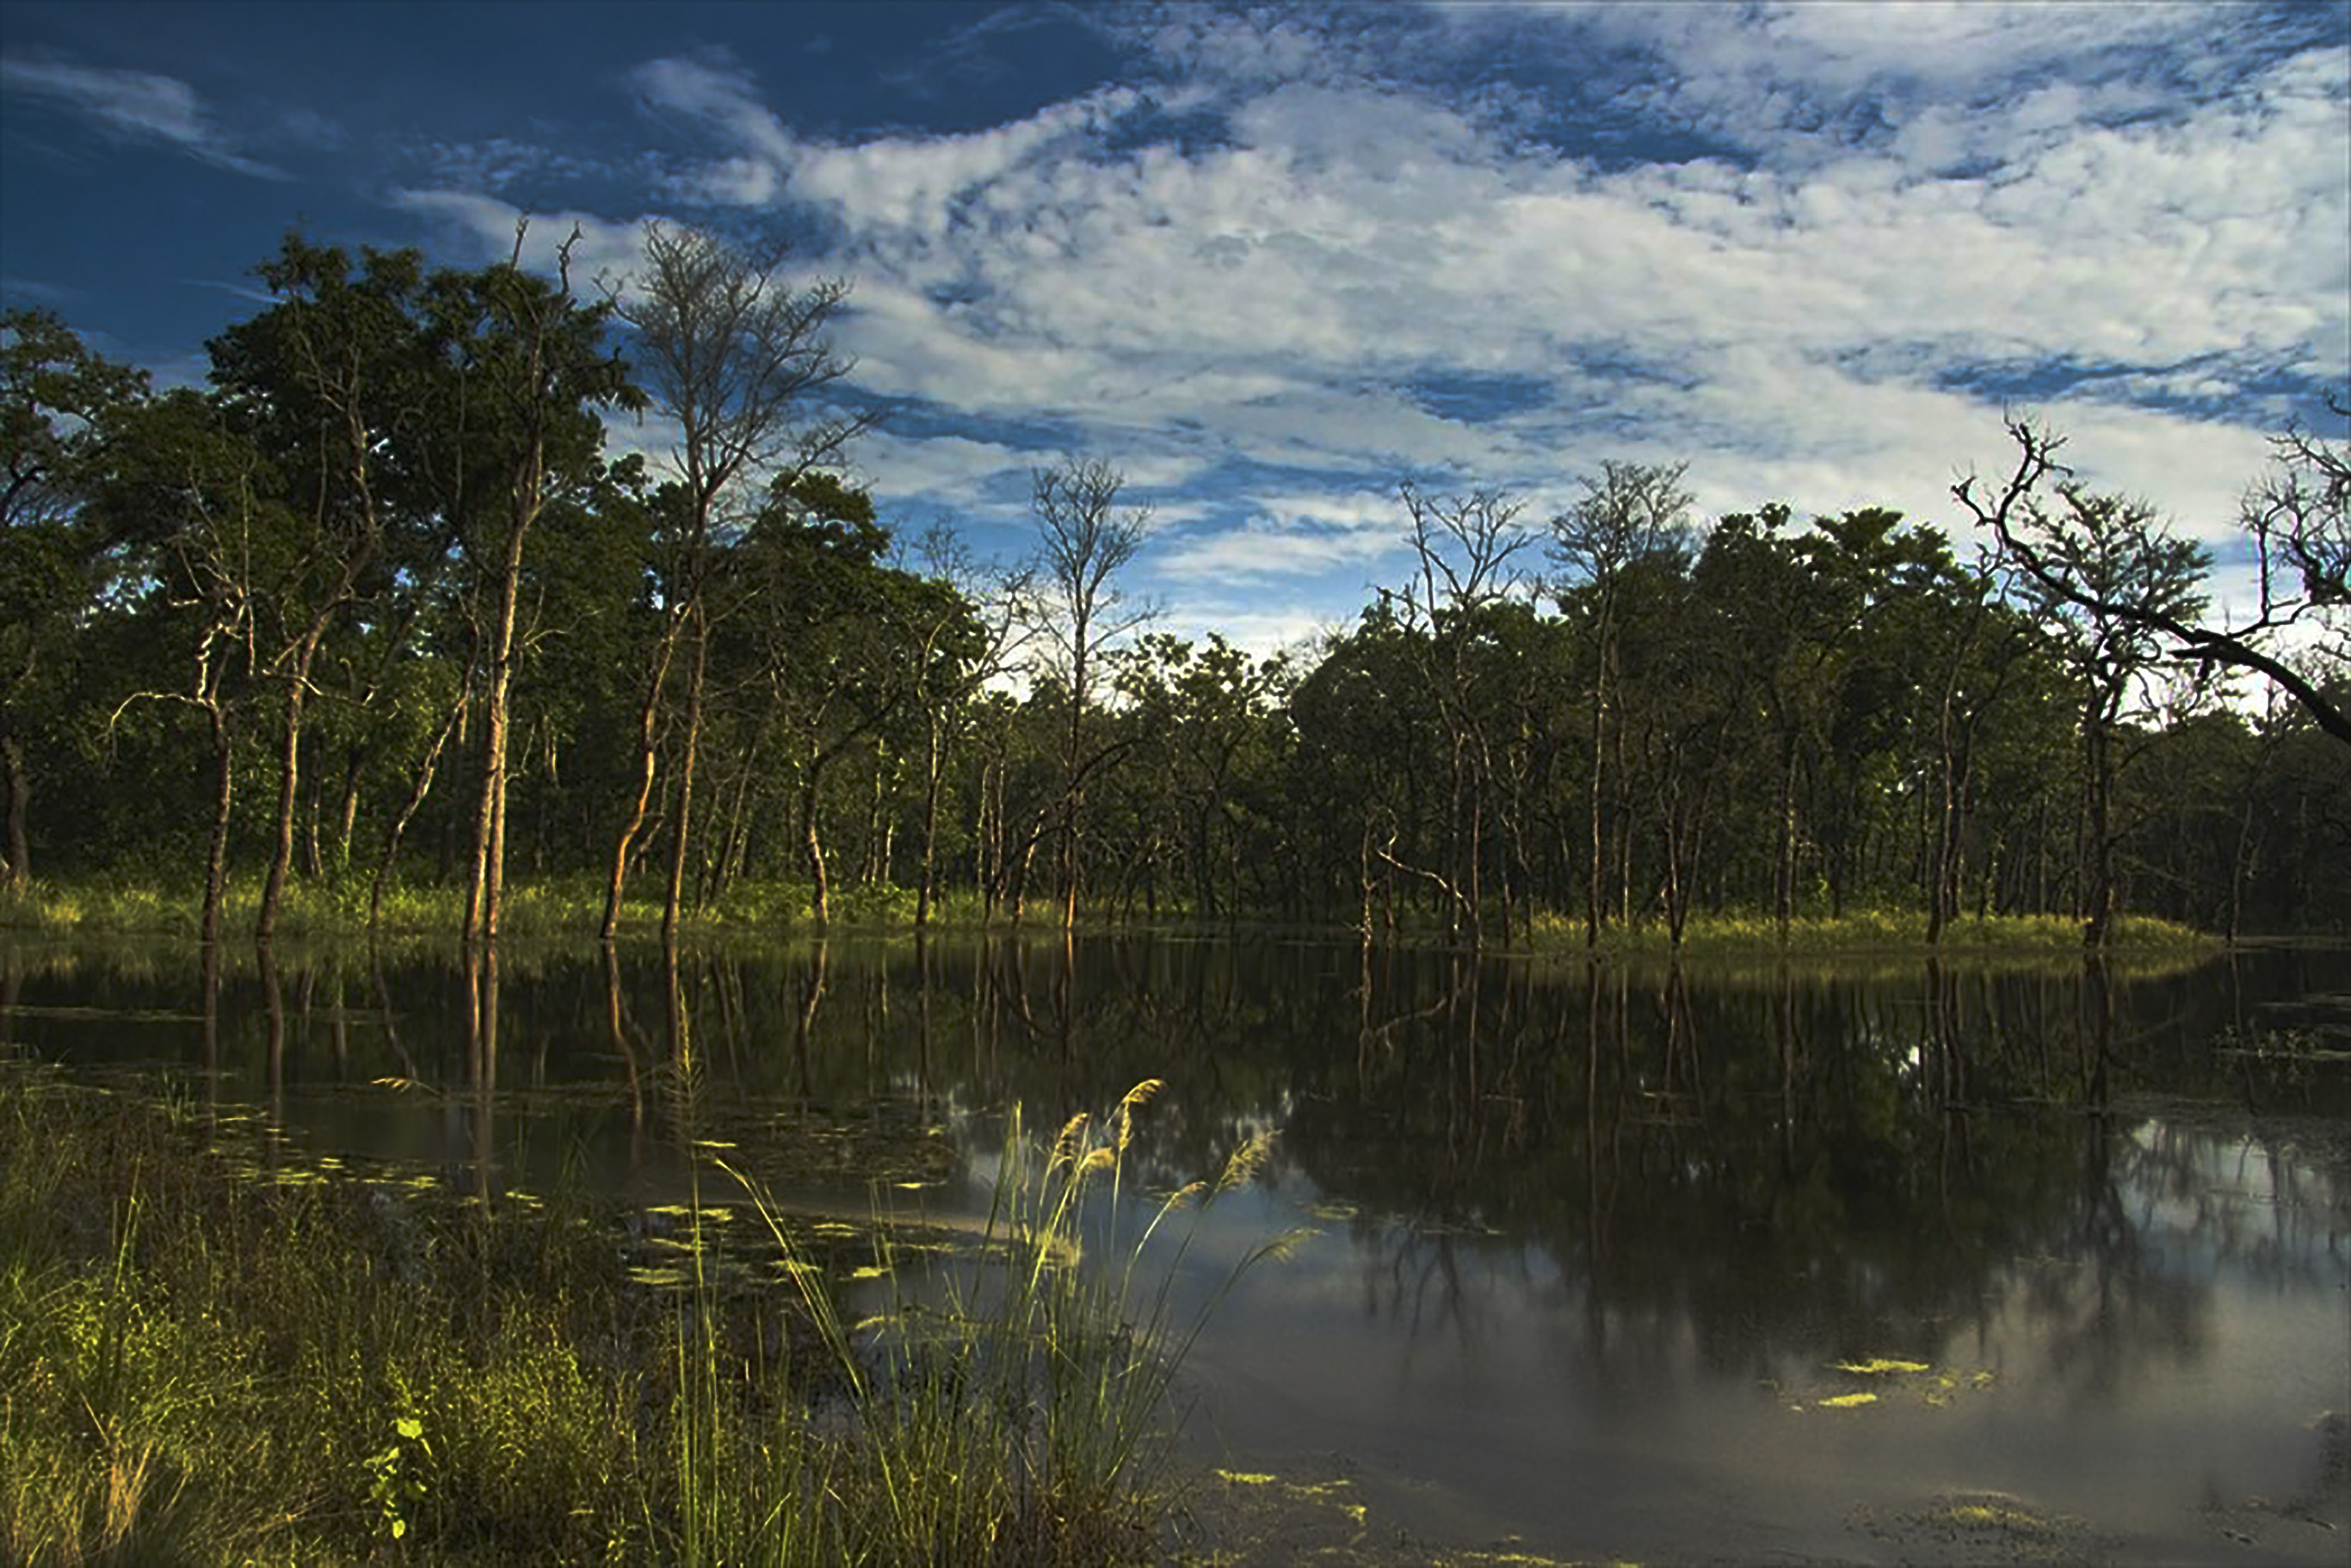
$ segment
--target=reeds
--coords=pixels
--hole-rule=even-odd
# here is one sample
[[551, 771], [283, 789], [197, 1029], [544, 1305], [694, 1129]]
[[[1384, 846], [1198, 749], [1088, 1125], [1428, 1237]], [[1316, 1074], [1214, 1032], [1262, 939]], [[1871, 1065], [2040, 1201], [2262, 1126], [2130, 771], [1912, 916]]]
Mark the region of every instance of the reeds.
[[[826, 1490], [844, 1505], [840, 1542], [884, 1563], [1097, 1564], [1155, 1557], [1170, 1494], [1159, 1448], [1170, 1390], [1185, 1354], [1230, 1286], [1252, 1263], [1284, 1251], [1296, 1238], [1283, 1235], [1250, 1251], [1195, 1309], [1179, 1309], [1175, 1284], [1195, 1228], [1182, 1218], [1249, 1179], [1267, 1155], [1263, 1137], [1243, 1145], [1215, 1182], [1196, 1182], [1131, 1216], [1123, 1190], [1137, 1113], [1162, 1087], [1153, 1079], [1133, 1088], [1106, 1117], [1073, 1116], [1049, 1143], [1033, 1139], [1016, 1107], [1008, 1118], [982, 1245], [923, 1268], [885, 1256], [893, 1301], [883, 1312], [852, 1322], [818, 1286], [819, 1270], [790, 1270], [841, 1389], [845, 1434], [829, 1459]], [[783, 1221], [750, 1178], [722, 1165], [744, 1186], [778, 1247], [789, 1247]]]
[[[1247, 1178], [1263, 1146], [1246, 1147], [1220, 1178], [1140, 1207], [1119, 1201], [1144, 1084], [1101, 1121], [1073, 1120], [1051, 1145], [1033, 1144], [1013, 1113], [985, 1242], [925, 1263], [881, 1239], [891, 1304], [861, 1319], [764, 1195], [744, 1183], [784, 1266], [781, 1284], [695, 1234], [690, 1283], [665, 1291], [631, 1283], [614, 1217], [573, 1202], [464, 1201], [426, 1184], [331, 1179], [199, 1144], [204, 1124], [146, 1102], [80, 1089], [23, 1064], [0, 1064], [0, 1562], [31, 1564], [401, 1561], [523, 1563], [1095, 1564], [1155, 1557], [1168, 1502], [1155, 1442], [1176, 1366], [1230, 1278], [1199, 1308], [1179, 1309], [1173, 1285], [1195, 1205]], [[697, 1232], [720, 1211], [698, 1197], [688, 1221]]]

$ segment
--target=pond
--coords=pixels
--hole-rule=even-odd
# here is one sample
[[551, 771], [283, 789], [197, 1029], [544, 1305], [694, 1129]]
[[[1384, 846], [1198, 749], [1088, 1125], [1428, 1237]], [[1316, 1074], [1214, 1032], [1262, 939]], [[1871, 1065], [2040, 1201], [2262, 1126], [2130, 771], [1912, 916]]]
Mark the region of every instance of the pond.
[[1181, 1264], [1185, 1300], [1204, 1301], [1249, 1249], [1298, 1226], [1313, 1234], [1225, 1297], [1186, 1364], [1186, 1445], [1211, 1473], [1200, 1511], [1384, 1563], [1427, 1551], [1661, 1560], [1975, 1561], [1986, 1558], [2342, 1563], [2351, 1549], [2351, 952], [2276, 947], [2161, 971], [1917, 960], [1625, 967], [1311, 942], [974, 938], [783, 944], [762, 952], [510, 949], [496, 958], [494, 1030], [468, 1030], [477, 983], [444, 955], [334, 949], [226, 954], [209, 969], [181, 946], [0, 948], [0, 1041], [84, 1077], [135, 1076], [219, 1119], [254, 1118], [267, 1158], [423, 1173], [491, 1197], [574, 1180], [653, 1211], [695, 1189], [688, 1138], [717, 1139], [789, 1209], [858, 1217], [886, 1189], [950, 1224], [983, 1216], [1007, 1108], [1047, 1128], [1155, 1077], [1168, 1086], [1144, 1113], [1139, 1187], [1161, 1193], [1206, 1174], [1256, 1132], [1278, 1137], [1255, 1183], [1205, 1214]]

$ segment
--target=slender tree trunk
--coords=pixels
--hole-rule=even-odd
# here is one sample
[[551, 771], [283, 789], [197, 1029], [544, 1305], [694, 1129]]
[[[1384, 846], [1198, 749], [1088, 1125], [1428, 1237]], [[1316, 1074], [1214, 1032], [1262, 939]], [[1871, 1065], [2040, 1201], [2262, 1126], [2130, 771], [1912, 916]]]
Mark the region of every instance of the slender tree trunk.
[[435, 777], [439, 761], [449, 741], [455, 736], [467, 708], [462, 695], [429, 747], [418, 768], [412, 790], [390, 828], [371, 890], [369, 924], [371, 930], [379, 925], [381, 902], [394, 869], [402, 837], [426, 798]]
[[926, 714], [925, 788], [922, 852], [915, 922], [918, 932], [928, 925], [934, 893], [936, 827], [944, 762], [939, 720], [935, 707]]
[[1585, 895], [1586, 949], [1596, 948], [1602, 916], [1602, 891], [1604, 873], [1604, 801], [1605, 751], [1604, 737], [1607, 703], [1604, 652], [1598, 678], [1595, 683], [1593, 705], [1593, 745], [1588, 781], [1588, 862]]
[[214, 815], [208, 849], [205, 887], [200, 922], [200, 939], [208, 946], [218, 940], [225, 879], [225, 865], [234, 794], [233, 737], [228, 713], [216, 696], [209, 708], [215, 767]]
[[1796, 875], [1796, 747], [1792, 737], [1784, 743], [1779, 796], [1774, 882], [1775, 918], [1781, 938], [1784, 943], [1791, 930]]
[[350, 863], [365, 758], [364, 748], [355, 744], [348, 752], [343, 780], [338, 798], [335, 855], [336, 868], [339, 878], [348, 873]]
[[521, 528], [512, 530], [499, 586], [484, 702], [481, 757], [482, 777], [476, 810], [465, 927], [465, 940], [491, 941], [497, 934], [503, 880], [503, 824], [514, 642], [518, 606]]
[[303, 649], [289, 677], [280, 743], [280, 776], [272, 857], [266, 881], [256, 928], [256, 940], [267, 941], [274, 937], [294, 851], [296, 810], [299, 786], [299, 751], [313, 642]]
[[5, 812], [5, 858], [0, 858], [0, 888], [20, 890], [29, 886], [31, 872], [28, 829], [31, 781], [21, 740], [5, 708], [0, 708], [0, 791], [5, 791], [5, 804], [0, 804], [0, 812]]
[[2109, 940], [2115, 912], [2115, 896], [2110, 825], [2112, 787], [2110, 737], [2103, 713], [2092, 716], [2085, 731], [2088, 795], [2085, 874], [2085, 946], [2093, 950], [2102, 949]]
[[689, 673], [685, 737], [680, 765], [672, 850], [662, 927], [664, 944], [675, 941], [684, 897], [684, 873], [691, 844], [692, 805], [704, 712], [708, 652], [708, 626], [698, 596], [688, 610], [689, 632], [694, 642], [694, 659]]
[[813, 913], [820, 927], [830, 924], [829, 876], [820, 835], [819, 796], [822, 771], [829, 761], [831, 754], [812, 749], [800, 795], [799, 823], [805, 861], [811, 879]]
[[633, 846], [647, 817], [656, 779], [656, 735], [658, 713], [675, 645], [675, 622], [664, 628], [654, 662], [639, 710], [637, 730], [638, 767], [637, 789], [629, 815], [616, 839], [600, 936], [607, 944], [615, 939]]

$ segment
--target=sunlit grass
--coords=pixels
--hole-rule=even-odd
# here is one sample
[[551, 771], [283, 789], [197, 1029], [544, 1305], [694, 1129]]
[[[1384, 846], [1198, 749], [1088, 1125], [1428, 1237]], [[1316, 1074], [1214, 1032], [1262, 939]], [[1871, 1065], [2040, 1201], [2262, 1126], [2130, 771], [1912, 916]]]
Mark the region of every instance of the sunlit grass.
[[[199, 1143], [202, 1123], [146, 1101], [83, 1090], [19, 1063], [0, 1071], [0, 1561], [20, 1564], [396, 1561], [1095, 1564], [1154, 1557], [1167, 1500], [1151, 1464], [1170, 1377], [1210, 1308], [1178, 1313], [1169, 1292], [1193, 1207], [1249, 1176], [1262, 1146], [1245, 1148], [1222, 1176], [1143, 1211], [1136, 1235], [1121, 1238], [1113, 1217], [1144, 1085], [1102, 1122], [1072, 1121], [1051, 1145], [1032, 1145], [1012, 1118], [996, 1211], [982, 1246], [926, 1265], [883, 1251], [893, 1303], [876, 1319], [855, 1322], [754, 1184], [743, 1184], [789, 1268], [763, 1287], [701, 1245], [684, 1289], [632, 1285], [611, 1221], [569, 1201], [468, 1205], [434, 1188], [280, 1168]], [[694, 1205], [694, 1228], [721, 1211]]]
[[[1770, 914], [1739, 910], [1692, 915], [1678, 948], [1662, 919], [1603, 925], [1597, 950], [1614, 956], [1810, 954], [1830, 955], [1938, 951], [1955, 954], [2079, 955], [2084, 930], [2078, 918], [2053, 915], [1965, 915], [1949, 921], [1931, 946], [1922, 911], [1869, 908], [1794, 917], [1784, 930]], [[91, 877], [63, 883], [42, 880], [0, 897], [0, 926], [56, 936], [194, 935], [200, 926], [201, 895], [125, 881]], [[464, 889], [406, 882], [389, 886], [371, 922], [371, 890], [364, 879], [314, 883], [298, 879], [287, 887], [277, 931], [283, 938], [450, 937], [464, 925]], [[736, 881], [708, 904], [692, 904], [682, 913], [681, 928], [700, 939], [815, 931], [812, 892], [805, 883]], [[500, 932], [517, 940], [576, 939], [601, 930], [606, 891], [595, 877], [574, 876], [511, 882], [502, 902]], [[974, 890], [956, 888], [935, 895], [927, 920], [939, 932], [986, 930], [1057, 931], [1062, 914], [1057, 901], [1031, 898], [1016, 925], [1008, 905], [988, 905]], [[831, 894], [830, 930], [904, 932], [914, 927], [917, 899], [912, 888], [880, 883], [842, 885]], [[1295, 924], [1249, 919], [1200, 922], [1176, 902], [1147, 921], [1107, 903], [1081, 903], [1078, 927], [1086, 932], [1225, 930], [1295, 932]], [[2218, 940], [2174, 922], [2125, 915], [2109, 938], [2111, 951], [2140, 955], [2210, 950]], [[1577, 912], [1540, 910], [1521, 918], [1508, 946], [1542, 953], [1585, 947], [1584, 920]], [[231, 879], [223, 907], [224, 930], [248, 934], [257, 920], [262, 887], [257, 875]], [[622, 906], [619, 929], [623, 936], [651, 936], [662, 928], [662, 903], [641, 879]], [[1392, 936], [1407, 943], [1456, 941], [1442, 923], [1423, 915], [1404, 920]], [[1502, 946], [1499, 912], [1487, 929], [1489, 943]], [[1352, 927], [1303, 927], [1337, 933]]]
[[[1832, 956], [1938, 951], [1949, 954], [2078, 957], [2085, 946], [2081, 921], [2050, 915], [1966, 916], [1948, 922], [1936, 943], [1928, 943], [1928, 918], [1921, 911], [1858, 910], [1842, 915], [1792, 918], [1784, 931], [1773, 915], [1749, 913], [1694, 915], [1687, 922], [1678, 951], [1691, 956], [1782, 954]], [[2118, 921], [2110, 938], [2110, 950], [2126, 955], [2184, 954], [2209, 950], [2218, 940], [2178, 923], [2130, 915]], [[1677, 951], [1669, 928], [1662, 922], [1602, 925], [1598, 949], [1612, 956], [1665, 956]], [[1541, 952], [1583, 947], [1586, 935], [1582, 916], [1542, 913], [1531, 923], [1530, 946]]]

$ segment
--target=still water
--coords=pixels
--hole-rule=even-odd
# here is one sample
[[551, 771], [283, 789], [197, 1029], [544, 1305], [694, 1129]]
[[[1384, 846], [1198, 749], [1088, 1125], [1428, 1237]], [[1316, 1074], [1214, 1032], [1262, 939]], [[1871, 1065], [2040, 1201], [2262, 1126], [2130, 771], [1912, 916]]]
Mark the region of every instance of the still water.
[[[1186, 1364], [1187, 1444], [1200, 1460], [1337, 1498], [1330, 1543], [1409, 1556], [1398, 1544], [1656, 1560], [2351, 1562], [2351, 952], [2265, 950], [2165, 973], [1919, 962], [1644, 968], [1289, 943], [1141, 939], [806, 943], [758, 952], [509, 950], [471, 978], [445, 956], [335, 950], [227, 955], [209, 972], [183, 947], [0, 948], [0, 1042], [80, 1074], [162, 1082], [210, 1114], [257, 1113], [272, 1158], [423, 1173], [494, 1197], [579, 1180], [651, 1210], [689, 1190], [688, 1135], [719, 1139], [789, 1207], [860, 1214], [885, 1186], [942, 1218], [983, 1215], [1008, 1107], [1049, 1128], [1152, 1077], [1168, 1085], [1144, 1114], [1139, 1186], [1162, 1191], [1207, 1174], [1253, 1132], [1279, 1135], [1262, 1176], [1206, 1215], [1183, 1260], [1183, 1291], [1201, 1300], [1251, 1247], [1298, 1226], [1314, 1232], [1287, 1260], [1253, 1270], [1222, 1303]], [[495, 1029], [467, 1028], [485, 988], [496, 996]]]

